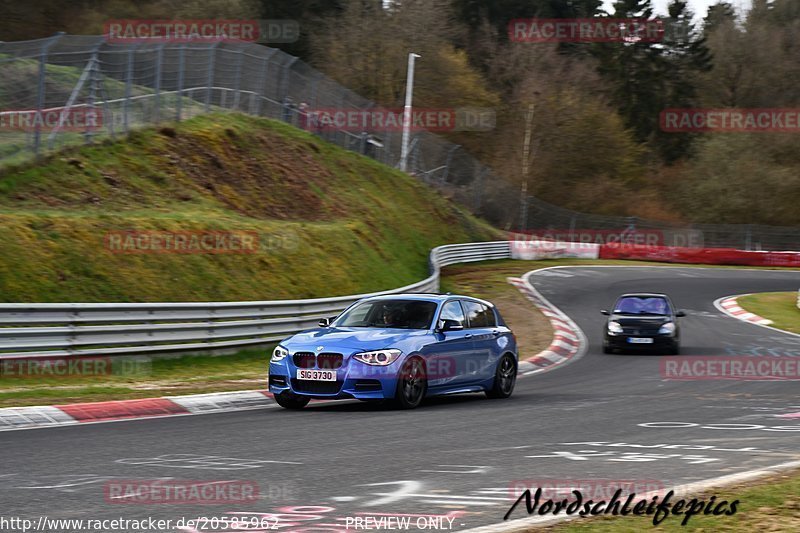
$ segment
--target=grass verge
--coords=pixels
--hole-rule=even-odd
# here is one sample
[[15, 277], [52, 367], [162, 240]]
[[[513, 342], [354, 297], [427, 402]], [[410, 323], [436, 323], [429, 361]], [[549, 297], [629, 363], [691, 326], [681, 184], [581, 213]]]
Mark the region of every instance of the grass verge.
[[[141, 360], [134, 366], [127, 366], [133, 371], [125, 371], [61, 377], [47, 376], [32, 376], [16, 367], [7, 368], [0, 377], [0, 407], [88, 402], [241, 390], [266, 389], [267, 363], [271, 348], [247, 349], [228, 356], [190, 355], [178, 357]], [[0, 362], [2, 368], [8, 362]]]
[[641, 531], [666, 532], [706, 532], [747, 533], [755, 531], [774, 532], [800, 532], [800, 469], [772, 476], [755, 481], [710, 491], [698, 497], [707, 501], [713, 494], [717, 502], [739, 500], [736, 514], [729, 516], [697, 515], [691, 517], [686, 526], [680, 525], [684, 517], [671, 515], [657, 526], [653, 526], [652, 516], [625, 516], [578, 519], [555, 526], [546, 528], [530, 529], [529, 531], [548, 531], [560, 533], [578, 533], [592, 531], [600, 531], [612, 533], [637, 533]]
[[738, 298], [738, 302], [741, 307], [752, 313], [772, 321], [772, 327], [800, 334], [800, 310], [797, 306], [798, 292], [771, 292], [769, 293], [757, 293]]
[[[498, 239], [501, 233], [449, 201], [414, 177], [333, 145], [312, 134], [277, 121], [232, 113], [206, 115], [172, 125], [135, 131], [124, 140], [70, 148], [33, 163], [0, 170], [0, 302], [109, 302], [226, 301], [307, 298], [360, 293], [404, 285], [426, 278], [429, 249], [441, 244]], [[250, 235], [253, 246], [236, 248], [212, 244], [210, 249], [167, 248], [165, 236], [212, 234]]]

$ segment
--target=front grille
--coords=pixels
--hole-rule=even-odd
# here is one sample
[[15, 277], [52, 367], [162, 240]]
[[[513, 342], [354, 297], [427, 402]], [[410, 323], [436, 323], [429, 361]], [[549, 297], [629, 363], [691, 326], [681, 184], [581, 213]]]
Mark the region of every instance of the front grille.
[[339, 392], [342, 385], [342, 381], [331, 382], [325, 381], [316, 381], [292, 379], [292, 386], [295, 391], [310, 394], [335, 394]]
[[338, 353], [320, 353], [317, 357], [317, 364], [319, 369], [337, 369], [341, 367], [343, 363], [343, 355]]
[[340, 368], [343, 364], [343, 355], [339, 353], [321, 353], [317, 356], [312, 352], [296, 352], [293, 356], [293, 362], [296, 367], [305, 369], [316, 368], [330, 370], [334, 370]]
[[293, 361], [295, 366], [299, 368], [314, 368], [316, 364], [316, 355], [312, 352], [296, 352], [293, 356]]
[[659, 329], [662, 326], [660, 325], [630, 326], [622, 326], [622, 332], [626, 335], [653, 335], [657, 334]]

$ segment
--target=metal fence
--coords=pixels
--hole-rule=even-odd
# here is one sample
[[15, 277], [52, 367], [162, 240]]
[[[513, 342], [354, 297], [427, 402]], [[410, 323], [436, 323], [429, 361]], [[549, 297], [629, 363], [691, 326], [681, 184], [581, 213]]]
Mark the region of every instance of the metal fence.
[[0, 359], [56, 357], [82, 355], [121, 355], [166, 352], [193, 352], [211, 349], [219, 350], [278, 341], [295, 332], [315, 327], [320, 318], [337, 314], [360, 298], [375, 295], [438, 291], [441, 267], [457, 263], [510, 258], [510, 249], [508, 241], [446, 245], [435, 248], [430, 255], [430, 276], [422, 281], [400, 288], [376, 293], [316, 299], [203, 303], [71, 303], [37, 304], [22, 303], [0, 304]]
[[[0, 124], [0, 165], [12, 164], [67, 145], [96, 142], [101, 138], [116, 138], [142, 126], [181, 120], [212, 111], [235, 111], [278, 119], [312, 130], [313, 121], [303, 109], [375, 109], [379, 106], [324, 76], [299, 59], [272, 48], [243, 42], [115, 44], [100, 36], [57, 35], [52, 38], [20, 42], [0, 43]], [[426, 131], [416, 131], [411, 138], [408, 171], [432, 186], [447, 190], [448, 196], [479, 214], [485, 214], [497, 227], [534, 230], [557, 229], [626, 229], [630, 227], [667, 231], [673, 240], [699, 246], [773, 250], [800, 250], [800, 228], [780, 228], [740, 225], [713, 225], [673, 226], [648, 220], [590, 215], [568, 211], [529, 197], [526, 216], [517, 188], [496, 175], [459, 146]], [[327, 129], [314, 132], [328, 141], [396, 167], [401, 154], [401, 132], [392, 131], [355, 132]], [[8, 121], [19, 115], [20, 110], [32, 110], [55, 118], [48, 123], [38, 123], [17, 129], [8, 127]], [[95, 128], [79, 128], [73, 118], [91, 110], [103, 119]]]
[[[34, 110], [49, 118], [49, 122], [16, 129], [7, 126], [0, 129], [0, 165], [18, 162], [71, 144], [96, 142], [102, 138], [116, 138], [138, 127], [169, 121], [178, 121], [212, 111], [235, 111], [282, 120], [312, 130], [313, 121], [303, 109], [379, 109], [377, 105], [328, 78], [299, 59], [276, 49], [245, 42], [114, 44], [99, 36], [57, 35], [51, 38], [29, 41], [0, 43], [0, 120], [11, 121], [22, 110]], [[449, 187], [457, 200], [478, 212], [489, 194], [474, 192], [475, 183], [486, 183], [490, 170], [456, 145], [426, 131], [415, 131], [410, 140], [408, 171], [429, 184]], [[316, 133], [326, 140], [349, 150], [360, 152], [390, 166], [398, 166], [401, 154], [401, 132], [394, 130], [358, 132], [327, 128]], [[83, 113], [89, 111], [99, 119], [94, 127], [75, 127]]]
[[562, 239], [579, 241], [583, 238], [603, 240], [606, 236], [612, 238], [630, 236], [632, 242], [670, 246], [679, 246], [697, 248], [734, 248], [744, 250], [763, 250], [767, 251], [800, 250], [800, 228], [741, 224], [702, 224], [680, 225], [649, 220], [636, 217], [606, 216], [582, 213], [558, 207], [535, 198], [528, 198], [527, 229], [537, 235], [547, 237], [549, 232], [553, 232]]

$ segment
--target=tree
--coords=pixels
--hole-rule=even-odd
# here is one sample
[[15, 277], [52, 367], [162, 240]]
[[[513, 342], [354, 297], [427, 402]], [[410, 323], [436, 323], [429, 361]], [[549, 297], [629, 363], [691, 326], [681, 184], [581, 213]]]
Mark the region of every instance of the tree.
[[[639, 41], [630, 42], [597, 43], [594, 49], [594, 54], [599, 60], [599, 71], [611, 85], [611, 97], [628, 127], [632, 129], [638, 142], [645, 142], [658, 129], [658, 114], [665, 106], [666, 80], [664, 76], [665, 68], [662, 49], [649, 42]], [[653, 12], [650, 0], [619, 0], [613, 4], [614, 10], [613, 17], [623, 19], [628, 18], [651, 19]]]
[[715, 12], [712, 19], [707, 18], [704, 30], [709, 47], [714, 57], [713, 68], [699, 78], [704, 105], [724, 107], [784, 107], [797, 105], [800, 100], [800, 87], [796, 82], [800, 74], [800, 62], [796, 61], [800, 53], [800, 10], [797, 2], [790, 0], [777, 0], [772, 3], [757, 2], [741, 25], [726, 9]]
[[718, 27], [737, 23], [736, 22], [736, 13], [734, 8], [729, 2], [718, 2], [720, 3], [710, 6], [709, 7], [703, 25], [703, 31], [706, 36], [715, 31]]
[[797, 208], [797, 200], [800, 196], [800, 174], [796, 171], [800, 163], [800, 143], [795, 135], [755, 133], [751, 134], [728, 134], [707, 135], [698, 143], [696, 156], [681, 187], [681, 196], [675, 200], [682, 203], [684, 212], [694, 221], [711, 221], [721, 223], [743, 223], [785, 225], [800, 225], [800, 212]]
[[[712, 69], [712, 56], [702, 32], [692, 22], [694, 14], [687, 6], [686, 0], [673, 0], [668, 7], [668, 27], [662, 44], [663, 66], [665, 70], [662, 74], [666, 81], [665, 85], [667, 92], [664, 99], [665, 108], [682, 108], [695, 107], [699, 103], [697, 87], [699, 75]], [[697, 135], [685, 133], [664, 133], [659, 126], [653, 133], [652, 141], [664, 159], [670, 163], [688, 155], [693, 141]]]
[[498, 35], [502, 38], [506, 36], [509, 21], [516, 18], [587, 18], [599, 15], [603, 0], [572, 0], [568, 1], [558, 0], [454, 0], [455, 9], [460, 19], [472, 29], [477, 29], [485, 20], [500, 31]]
[[349, 3], [344, 0], [252, 0], [257, 2], [260, 15], [263, 19], [294, 20], [300, 25], [300, 37], [295, 43], [278, 43], [271, 45], [281, 49], [306, 61], [311, 61], [311, 38], [319, 30], [320, 25], [325, 17], [341, 13], [345, 5]]
[[497, 97], [488, 89], [488, 85], [478, 72], [470, 66], [465, 53], [451, 44], [463, 29], [454, 19], [448, 2], [444, 0], [414, 0], [390, 5], [389, 9], [383, 9], [381, 1], [361, 1], [351, 2], [340, 15], [327, 18], [312, 38], [313, 64], [341, 83], [362, 96], [387, 106], [402, 105], [405, 92], [407, 56], [412, 51], [423, 56], [416, 63], [414, 104], [434, 107], [491, 106], [497, 103]]
[[[662, 110], [672, 107], [691, 107], [697, 103], [697, 76], [711, 67], [711, 56], [703, 36], [691, 22], [693, 16], [685, 0], [673, 0], [669, 7], [670, 18], [666, 21], [667, 27], [662, 41], [632, 40], [628, 42], [598, 43], [594, 49], [595, 56], [600, 60], [600, 71], [612, 87], [611, 98], [638, 141], [649, 143], [668, 163], [688, 155], [691, 142], [691, 136], [679, 134], [665, 134], [660, 130], [659, 117]], [[614, 5], [613, 18], [628, 18], [651, 19], [653, 14], [651, 0], [619, 0]]]
[[185, 18], [222, 18], [226, 19], [247, 18], [257, 18], [258, 10], [254, 0], [194, 0], [190, 1], [168, 0], [71, 0], [67, 2], [60, 0], [37, 0], [33, 3], [19, 0], [2, 0], [0, 27], [0, 40], [27, 40], [51, 36], [60, 31], [70, 34], [87, 35], [102, 35], [107, 20], [127, 18], [151, 20]]

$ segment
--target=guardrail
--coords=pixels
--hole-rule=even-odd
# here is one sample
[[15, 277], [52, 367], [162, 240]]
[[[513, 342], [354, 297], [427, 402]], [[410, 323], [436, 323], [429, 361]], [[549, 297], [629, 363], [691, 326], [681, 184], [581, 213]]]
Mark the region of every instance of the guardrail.
[[315, 299], [235, 302], [135, 303], [0, 303], [0, 359], [88, 355], [122, 355], [165, 352], [191, 352], [268, 343], [280, 340], [293, 333], [314, 327], [321, 317], [338, 313], [357, 300], [374, 295], [438, 291], [441, 267], [457, 263], [510, 258], [510, 247], [507, 241], [445, 245], [432, 249], [429, 260], [430, 276], [422, 281], [395, 289], [372, 293]]

